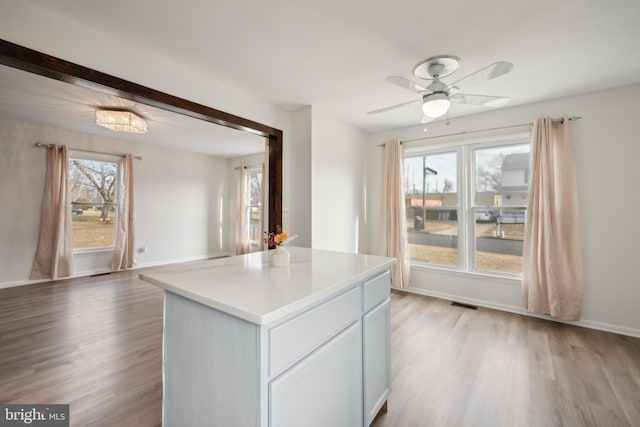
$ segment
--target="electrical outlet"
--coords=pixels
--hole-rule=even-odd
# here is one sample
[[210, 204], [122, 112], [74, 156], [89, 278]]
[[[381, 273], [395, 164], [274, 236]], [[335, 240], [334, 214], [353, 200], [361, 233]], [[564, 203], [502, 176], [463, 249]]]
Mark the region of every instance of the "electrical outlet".
[[138, 248], [138, 253], [145, 253], [147, 251], [147, 247], [146, 246], [142, 246]]
[[287, 207], [283, 207], [283, 209], [282, 213], [283, 217], [288, 217], [289, 215], [289, 208]]

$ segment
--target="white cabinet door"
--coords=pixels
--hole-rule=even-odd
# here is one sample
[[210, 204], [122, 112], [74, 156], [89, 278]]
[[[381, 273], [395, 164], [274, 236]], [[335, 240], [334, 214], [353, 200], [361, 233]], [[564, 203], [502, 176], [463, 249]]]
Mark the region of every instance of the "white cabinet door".
[[349, 327], [269, 384], [270, 427], [299, 427], [303, 426], [332, 427], [353, 427], [362, 425], [362, 335], [361, 322], [359, 321]]
[[390, 392], [391, 383], [390, 358], [390, 300], [388, 299], [363, 316], [363, 324], [364, 402], [364, 413], [365, 425], [369, 426], [386, 400]]

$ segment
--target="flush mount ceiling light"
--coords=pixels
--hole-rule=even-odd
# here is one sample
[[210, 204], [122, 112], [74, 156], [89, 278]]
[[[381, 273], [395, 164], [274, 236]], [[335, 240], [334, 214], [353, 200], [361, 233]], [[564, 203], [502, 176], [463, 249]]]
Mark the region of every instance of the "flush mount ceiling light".
[[97, 124], [117, 132], [138, 133], [147, 133], [147, 122], [141, 117], [131, 111], [121, 110], [96, 109], [95, 120]]
[[424, 114], [428, 117], [433, 118], [437, 118], [442, 116], [447, 112], [449, 108], [451, 103], [447, 94], [443, 92], [437, 92], [432, 94], [426, 95], [423, 98], [423, 102], [422, 109]]

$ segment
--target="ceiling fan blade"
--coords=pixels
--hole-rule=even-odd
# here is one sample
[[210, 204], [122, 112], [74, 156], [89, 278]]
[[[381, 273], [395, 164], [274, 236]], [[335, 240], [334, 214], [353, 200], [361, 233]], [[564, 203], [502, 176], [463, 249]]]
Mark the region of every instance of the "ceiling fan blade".
[[508, 73], [513, 69], [513, 64], [509, 62], [496, 62], [481, 69], [451, 84], [450, 88], [463, 89], [488, 80], [491, 80]]
[[422, 94], [428, 91], [426, 88], [410, 80], [400, 76], [390, 76], [385, 79], [389, 82], [409, 90], [417, 93]]
[[449, 97], [451, 102], [461, 103], [466, 104], [478, 105], [490, 107], [499, 107], [507, 104], [511, 99], [507, 97], [493, 96], [480, 95], [460, 94], [454, 94]]
[[371, 111], [366, 113], [368, 115], [372, 115], [381, 113], [389, 111], [394, 109], [399, 108], [416, 103], [420, 102], [423, 100], [421, 99], [417, 99], [419, 100], [414, 100], [407, 102], [388, 107], [387, 107], [380, 109]]

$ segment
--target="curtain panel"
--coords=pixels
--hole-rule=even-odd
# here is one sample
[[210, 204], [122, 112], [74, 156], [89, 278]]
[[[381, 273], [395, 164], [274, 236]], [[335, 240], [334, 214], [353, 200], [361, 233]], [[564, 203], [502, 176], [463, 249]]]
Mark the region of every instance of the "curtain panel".
[[248, 202], [248, 190], [246, 184], [246, 177], [247, 173], [245, 167], [240, 166], [238, 169], [237, 194], [236, 207], [236, 227], [235, 231], [236, 245], [236, 252], [238, 255], [250, 253], [248, 235], [248, 229], [249, 221], [247, 212]]
[[68, 191], [68, 154], [66, 146], [50, 145], [47, 149], [47, 153], [45, 183], [40, 224], [39, 237], [30, 275], [30, 279], [54, 279], [71, 276], [72, 272], [72, 258], [73, 250], [71, 209]]
[[576, 176], [572, 146], [570, 139], [568, 118], [558, 123], [547, 117], [535, 120], [532, 132], [531, 147], [532, 151], [531, 174], [524, 243], [522, 291], [524, 307], [531, 312], [545, 314], [563, 320], [579, 320], [583, 295], [583, 269]]
[[111, 269], [116, 270], [123, 270], [132, 267], [135, 261], [134, 240], [135, 229], [134, 208], [134, 191], [133, 168], [133, 159], [131, 154], [126, 154], [121, 162], [120, 175], [121, 188], [120, 189], [118, 205], [118, 216], [115, 247], [114, 255], [111, 264]]
[[407, 236], [405, 200], [403, 185], [403, 167], [404, 157], [402, 145], [397, 139], [385, 142], [383, 149], [383, 166], [381, 226], [379, 236], [379, 254], [385, 256], [396, 258], [397, 262], [391, 266], [391, 281], [394, 286], [405, 287], [409, 285], [410, 273], [410, 263]]

